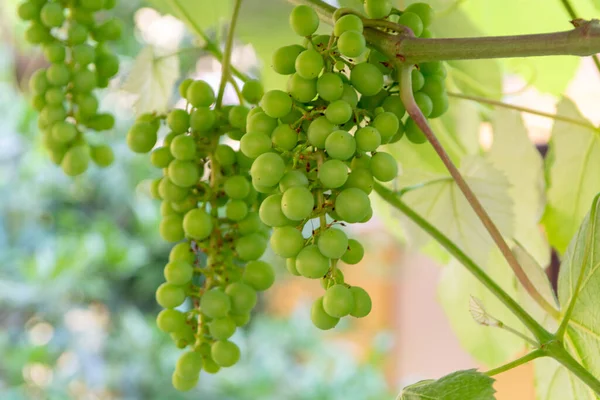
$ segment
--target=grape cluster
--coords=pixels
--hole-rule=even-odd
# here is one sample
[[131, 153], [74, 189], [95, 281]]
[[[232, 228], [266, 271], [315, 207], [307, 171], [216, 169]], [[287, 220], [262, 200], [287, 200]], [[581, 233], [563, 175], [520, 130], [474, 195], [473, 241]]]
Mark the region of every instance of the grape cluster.
[[[240, 351], [237, 345], [229, 340], [237, 328], [248, 323], [251, 311], [257, 303], [257, 291], [267, 290], [274, 283], [274, 271], [269, 264], [259, 259], [266, 250], [269, 230], [260, 220], [258, 210], [261, 198], [251, 184], [249, 173], [252, 160], [222, 141], [226, 136], [231, 140], [237, 140], [245, 133], [248, 108], [242, 105], [214, 108], [215, 95], [210, 85], [204, 81], [185, 80], [180, 87], [180, 93], [187, 101], [186, 109], [173, 109], [167, 116], [141, 115], [127, 134], [127, 144], [136, 153], [150, 153], [151, 164], [163, 170], [163, 176], [152, 184], [153, 196], [162, 200], [160, 234], [168, 242], [179, 242], [173, 247], [164, 270], [165, 282], [156, 290], [156, 300], [164, 309], [157, 317], [158, 328], [170, 335], [178, 347], [190, 349], [179, 358], [172, 379], [174, 387], [183, 391], [192, 389], [196, 385], [201, 370], [215, 374], [220, 368], [233, 366], [240, 359]], [[258, 82], [251, 81], [245, 84], [242, 92], [246, 102], [255, 103], [261, 99], [264, 91]], [[156, 147], [157, 135], [162, 119], [166, 119], [166, 124], [170, 130], [161, 146]]]
[[28, 0], [19, 5], [18, 12], [20, 19], [31, 22], [24, 36], [29, 43], [42, 46], [44, 55], [51, 66], [36, 71], [31, 77], [30, 88], [33, 94], [32, 105], [40, 113], [38, 124], [43, 133], [43, 142], [53, 162], [60, 166], [68, 176], [80, 175], [86, 171], [91, 160], [100, 167], [110, 166], [114, 158], [111, 148], [106, 145], [89, 145], [84, 135], [85, 128], [100, 131], [112, 129], [115, 120], [111, 114], [98, 112], [99, 102], [93, 91], [97, 88], [104, 88], [108, 86], [110, 78], [116, 75], [119, 68], [119, 60], [109, 47], [107, 42], [119, 39], [122, 29], [121, 24], [115, 17], [98, 23], [94, 14], [115, 7], [116, 0], [80, 0], [76, 1], [56, 0]]

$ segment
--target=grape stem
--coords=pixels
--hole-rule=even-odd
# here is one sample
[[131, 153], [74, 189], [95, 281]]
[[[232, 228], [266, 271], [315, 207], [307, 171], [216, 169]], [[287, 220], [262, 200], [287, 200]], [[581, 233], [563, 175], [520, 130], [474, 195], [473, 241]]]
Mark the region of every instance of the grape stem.
[[517, 359], [499, 367], [489, 370], [485, 374], [489, 376], [493, 376], [512, 369], [529, 362], [533, 360], [544, 356], [544, 351], [540, 349], [537, 349]]
[[231, 60], [233, 45], [235, 37], [235, 31], [241, 6], [242, 0], [235, 0], [233, 12], [229, 25], [224, 53], [222, 60], [222, 72], [221, 81], [216, 102], [216, 109], [221, 109], [224, 94], [230, 74]]
[[[574, 8], [571, 3], [570, 0], [560, 0], [565, 10], [569, 15], [572, 20], [576, 20], [578, 19], [577, 14], [574, 9]], [[594, 63], [599, 72], [600, 72], [600, 60], [596, 54], [595, 53], [592, 57]]]

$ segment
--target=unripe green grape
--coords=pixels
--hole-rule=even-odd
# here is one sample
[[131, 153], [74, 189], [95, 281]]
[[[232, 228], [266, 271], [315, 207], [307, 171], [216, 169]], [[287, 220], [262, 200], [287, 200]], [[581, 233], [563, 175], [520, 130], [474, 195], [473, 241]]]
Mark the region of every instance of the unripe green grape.
[[229, 296], [217, 288], [213, 288], [213, 289], [206, 291], [202, 296], [200, 300], [200, 308], [201, 312], [211, 318], [217, 319], [226, 317], [231, 309], [231, 300]]
[[397, 132], [399, 128], [399, 121], [397, 117], [393, 113], [389, 112], [382, 112], [372, 121], [371, 125], [381, 134], [382, 143], [387, 143]]
[[47, 28], [41, 24], [37, 22], [33, 22], [25, 32], [25, 40], [32, 44], [40, 44], [49, 42], [52, 40], [52, 36]]
[[163, 201], [162, 203], [161, 201], [160, 212], [161, 216], [165, 217], [166, 216], [174, 214], [176, 214], [176, 211], [172, 208], [171, 204], [173, 203], [167, 201]]
[[372, 19], [381, 19], [387, 17], [390, 13], [392, 9], [392, 3], [388, 0], [365, 0], [364, 4], [364, 8], [367, 15]]
[[152, 150], [156, 143], [157, 139], [157, 133], [155, 128], [150, 122], [136, 122], [129, 131], [127, 135], [127, 144], [132, 151], [138, 153], [146, 153]]
[[343, 87], [343, 92], [341, 98], [340, 96], [340, 100], [344, 101], [349, 104], [352, 108], [356, 108], [358, 104], [358, 96], [356, 91], [352, 86], [348, 84], [344, 84]]
[[349, 188], [341, 191], [335, 200], [335, 212], [344, 220], [350, 223], [355, 223], [361, 221], [368, 212], [370, 205], [370, 201], [366, 193], [359, 189], [355, 188]]
[[387, 182], [391, 181], [396, 178], [398, 171], [397, 161], [388, 153], [382, 152], [378, 152], [372, 156], [370, 169], [374, 177], [378, 180], [383, 182]]
[[248, 103], [253, 104], [258, 104], [264, 94], [264, 90], [262, 85], [259, 81], [255, 80], [248, 80], [244, 85], [242, 89], [242, 96]]
[[198, 383], [199, 376], [189, 379], [184, 378], [175, 372], [173, 372], [172, 376], [171, 381], [173, 388], [181, 392], [186, 392], [191, 390], [195, 388]]
[[211, 86], [206, 82], [201, 80], [197, 80], [190, 84], [187, 90], [186, 94], [186, 98], [190, 104], [195, 107], [210, 107], [215, 100], [215, 95], [213, 90]]
[[211, 374], [215, 374], [220, 371], [220, 366], [216, 364], [214, 360], [210, 357], [209, 353], [208, 357], [204, 356], [204, 361], [203, 370], [208, 373]]
[[52, 105], [48, 105], [40, 112], [40, 120], [44, 120], [48, 125], [52, 125], [58, 122], [64, 121], [67, 117], [67, 113], [65, 109], [62, 105], [58, 105], [54, 106]]
[[317, 79], [316, 89], [320, 97], [327, 101], [331, 102], [340, 99], [344, 91], [342, 79], [338, 75], [333, 73], [327, 72]]
[[362, 318], [366, 316], [370, 313], [372, 306], [372, 302], [370, 297], [368, 293], [363, 289], [355, 286], [350, 288], [354, 301], [354, 309], [349, 313], [354, 317], [358, 318]]
[[366, 126], [357, 130], [355, 134], [356, 145], [358, 150], [365, 152], [370, 152], [374, 151], [381, 145], [382, 139], [381, 135], [375, 127], [371, 126]]
[[263, 255], [265, 251], [267, 246], [267, 242], [265, 238], [258, 233], [255, 233], [238, 238], [235, 244], [235, 251], [239, 259], [243, 261], [251, 261], [259, 259]]
[[278, 154], [272, 153], [265, 153], [258, 156], [252, 165], [250, 173], [254, 181], [265, 186], [273, 186], [277, 185], [283, 176], [285, 171], [285, 164], [282, 158]]
[[388, 143], [392, 144], [397, 142], [402, 139], [403, 135], [404, 137], [405, 128], [404, 124], [401, 122], [399, 122], [399, 128], [395, 135], [392, 137]]
[[73, 177], [81, 174], [85, 172], [88, 168], [89, 163], [90, 159], [90, 148], [86, 145], [79, 145], [72, 147], [66, 152], [62, 161], [61, 166], [65, 174]]
[[368, 58], [368, 62], [372, 64], [378, 68], [384, 75], [390, 74], [392, 70], [391, 65], [392, 65], [388, 57], [387, 57], [381, 53], [374, 49], [370, 49]]
[[162, 332], [169, 333], [181, 330], [185, 327], [186, 321], [185, 315], [181, 312], [177, 310], [169, 309], [165, 309], [160, 312], [157, 317], [157, 325]]
[[283, 117], [288, 114], [291, 110], [293, 105], [292, 100], [288, 94], [280, 90], [272, 90], [266, 93], [265, 93], [261, 100], [260, 104], [264, 111], [267, 115], [273, 118], [278, 118]]
[[188, 263], [193, 264], [195, 260], [195, 255], [193, 251], [192, 251], [188, 242], [183, 242], [175, 245], [171, 250], [169, 256], [169, 262], [179, 261], [183, 261]]
[[247, 197], [250, 193], [251, 188], [250, 184], [247, 179], [243, 176], [239, 175], [234, 175], [227, 179], [224, 185], [224, 189], [225, 193], [229, 198], [234, 199], [243, 199]]
[[267, 152], [271, 150], [272, 146], [271, 138], [264, 133], [250, 132], [242, 136], [240, 143], [240, 148], [244, 155], [252, 159], [256, 158], [262, 154]]
[[271, 138], [272, 142], [274, 146], [283, 150], [286, 151], [292, 150], [298, 143], [298, 134], [288, 125], [279, 125], [273, 132]]
[[54, 87], [47, 90], [45, 96], [46, 103], [52, 105], [59, 105], [63, 103], [65, 99], [65, 94], [62, 89], [58, 87]]
[[439, 94], [441, 95], [431, 97], [432, 103], [432, 110], [428, 118], [436, 118], [442, 115], [448, 110], [449, 106], [449, 102], [448, 95], [445, 93]]
[[253, 309], [257, 302], [257, 295], [255, 290], [250, 286], [241, 282], [235, 282], [230, 284], [226, 287], [225, 292], [231, 299], [231, 310], [232, 314], [244, 314], [248, 313]]
[[421, 144], [427, 142], [427, 138], [425, 135], [412, 118], [408, 118], [405, 124], [405, 132], [406, 136], [412, 143], [417, 144]]
[[348, 169], [345, 163], [339, 160], [329, 160], [323, 163], [319, 168], [318, 177], [324, 188], [329, 189], [338, 188], [344, 185], [348, 177]]
[[273, 227], [279, 227], [292, 224], [292, 222], [284, 215], [281, 207], [283, 194], [274, 194], [267, 197], [261, 204], [259, 210], [259, 215], [262, 222], [268, 226]]
[[329, 269], [329, 259], [327, 258], [321, 253], [316, 245], [309, 245], [302, 249], [296, 258], [295, 265], [298, 272], [303, 276], [307, 278], [314, 279], [320, 278], [326, 274]]
[[245, 266], [242, 278], [243, 282], [250, 286], [257, 291], [262, 291], [266, 290], [272, 286], [275, 280], [275, 274], [271, 265], [263, 261], [251, 261]]
[[338, 19], [335, 23], [334, 28], [334, 35], [338, 37], [342, 35], [345, 32], [350, 31], [354, 31], [362, 34], [363, 30], [363, 24], [361, 18], [353, 14], [347, 14]]
[[159, 147], [152, 151], [150, 158], [152, 165], [158, 168], [167, 168], [174, 159], [168, 147]]
[[272, 66], [275, 72], [282, 75], [290, 75], [296, 72], [296, 65], [295, 67], [296, 60], [300, 53], [304, 52], [306, 50], [303, 46], [295, 44], [296, 45], [291, 45], [282, 47], [277, 50], [273, 53], [272, 62]]
[[277, 120], [269, 116], [261, 111], [249, 116], [246, 126], [246, 132], [252, 132], [263, 133], [270, 136], [273, 131], [277, 126]]
[[327, 289], [327, 290], [323, 298], [323, 310], [329, 315], [335, 318], [340, 318], [349, 314], [354, 310], [355, 306], [353, 294], [349, 288], [342, 284], [337, 284]]
[[249, 212], [245, 219], [239, 222], [237, 226], [238, 227], [238, 231], [241, 235], [245, 235], [259, 231], [264, 225], [263, 225], [257, 212]]
[[285, 174], [279, 183], [279, 188], [282, 193], [286, 191], [290, 188], [297, 186], [301, 186], [308, 187], [309, 181], [305, 173], [301, 171], [297, 170], [293, 170], [285, 173]]
[[347, 132], [342, 130], [337, 130], [330, 134], [327, 138], [325, 142], [325, 148], [329, 156], [335, 159], [342, 160], [346, 160], [352, 157], [356, 151], [356, 142], [353, 136]]
[[75, 22], [71, 22], [67, 31], [67, 42], [73, 46], [85, 43], [88, 37], [88, 29], [83, 25], [79, 23]]
[[196, 142], [192, 136], [184, 135], [177, 135], [172, 141], [169, 147], [171, 152], [175, 159], [181, 160], [183, 161], [194, 160], [196, 156]]
[[91, 91], [96, 88], [97, 82], [97, 76], [95, 72], [88, 69], [80, 69], [82, 70], [75, 71], [72, 78], [72, 83], [74, 91], [81, 93], [87, 93]]
[[190, 117], [186, 110], [178, 109], [173, 109], [169, 114], [167, 118], [167, 123], [171, 130], [177, 134], [184, 133], [188, 131], [190, 124]]
[[380, 92], [383, 87], [383, 75], [377, 67], [367, 62], [356, 64], [351, 71], [350, 79], [355, 89], [362, 94], [368, 96], [372, 96]]
[[163, 199], [159, 192], [159, 188], [161, 181], [162, 183], [163, 178], [159, 178], [151, 181], [150, 186], [150, 192], [151, 198], [159, 200]]
[[115, 121], [114, 117], [110, 114], [106, 113], [100, 113], [85, 121], [85, 125], [89, 128], [93, 130], [100, 131], [110, 130], [114, 127]]
[[364, 255], [364, 249], [362, 245], [357, 240], [353, 239], [349, 239], [348, 244], [348, 249], [344, 255], [342, 256], [342, 260], [344, 263], [352, 265], [357, 264], [361, 261]]
[[274, 253], [284, 258], [296, 257], [299, 252], [301, 251], [304, 246], [304, 239], [301, 232], [291, 226], [282, 226], [284, 227], [275, 228], [270, 239], [270, 243]]
[[170, 242], [176, 242], [182, 240], [184, 237], [184, 233], [182, 225], [183, 221], [182, 217], [179, 215], [173, 214], [164, 217], [161, 221], [159, 227], [159, 231], [161, 236], [165, 241]]
[[66, 64], [62, 63], [57, 63], [49, 66], [46, 72], [46, 74], [48, 81], [51, 85], [60, 86], [64, 86], [69, 82], [70, 78], [70, 73], [69, 69]]
[[65, 46], [60, 43], [49, 43], [44, 46], [44, 54], [47, 60], [52, 63], [61, 63], [65, 61], [66, 55], [66, 50]]
[[315, 33], [319, 26], [319, 18], [317, 14], [311, 7], [304, 5], [299, 5], [294, 8], [291, 13], [289, 19], [289, 23], [292, 28], [297, 35], [301, 36], [309, 36]]
[[114, 8], [117, 4], [117, 1], [119, 0], [104, 0], [103, 7], [105, 10], [109, 10]]
[[366, 49], [366, 42], [365, 38], [361, 32], [351, 31], [347, 31], [342, 33], [338, 40], [338, 49], [341, 54], [349, 58], [353, 58], [358, 57], [363, 54]]
[[357, 188], [361, 190], [367, 194], [370, 194], [373, 188], [374, 183], [373, 176], [369, 169], [365, 168], [354, 168], [350, 174], [344, 186], [344, 189], [349, 188]]
[[191, 281], [193, 274], [193, 270], [192, 266], [188, 263], [184, 261], [174, 261], [167, 264], [164, 269], [164, 276], [167, 282], [176, 285], [183, 285]]
[[33, 96], [31, 102], [32, 107], [37, 111], [40, 112], [47, 104], [45, 99], [45, 95], [39, 94]]
[[95, 23], [94, 13], [88, 10], [81, 8], [71, 8], [70, 11], [72, 19], [78, 23], [85, 26], [94, 27]]
[[58, 3], [47, 3], [42, 7], [40, 15], [41, 20], [44, 25], [51, 28], [62, 26], [65, 20], [64, 10], [62, 6]]
[[222, 318], [213, 320], [209, 324], [209, 330], [210, 334], [214, 339], [219, 340], [225, 340], [229, 338], [234, 334], [237, 327], [235, 322], [230, 318]]
[[345, 123], [349, 121], [352, 117], [352, 108], [349, 104], [342, 100], [337, 100], [331, 103], [330, 103], [325, 111], [325, 115], [328, 120], [333, 124], [340, 125]]
[[104, 2], [104, 0], [80, 0], [79, 4], [82, 8], [87, 9], [91, 11], [98, 11], [102, 9]]
[[74, 61], [79, 65], [84, 66], [94, 62], [95, 58], [95, 51], [93, 47], [89, 45], [85, 44], [80, 44], [72, 48], [72, 56]]
[[323, 57], [320, 53], [314, 50], [310, 49], [304, 51], [298, 55], [296, 59], [295, 64], [296, 73], [300, 76], [305, 79], [314, 79], [318, 77], [324, 66], [324, 62]]
[[345, 233], [338, 229], [330, 228], [320, 234], [318, 238], [318, 246], [319, 250], [325, 257], [333, 259], [340, 259], [347, 250], [348, 244], [348, 239]]
[[121, 23], [117, 18], [113, 18], [108, 20], [97, 26], [93, 33], [94, 39], [99, 42], [106, 41], [113, 41], [117, 40], [121, 37], [123, 28]]
[[304, 47], [308, 49], [312, 49], [321, 52], [327, 48], [330, 40], [331, 35], [317, 35], [312, 37], [312, 41], [307, 38], [304, 41]]
[[244, 219], [248, 213], [248, 205], [242, 200], [230, 200], [226, 206], [226, 217], [234, 221], [240, 221]]
[[389, 96], [384, 99], [382, 106], [386, 112], [390, 112], [397, 116], [396, 117], [400, 121], [405, 114], [406, 110], [399, 96]]
[[319, 297], [313, 304], [311, 308], [311, 320], [316, 327], [322, 330], [327, 330], [331, 329], [335, 327], [339, 321], [339, 319], [331, 316], [325, 312], [323, 305], [323, 297]]
[[289, 79], [287, 85], [287, 89], [293, 99], [299, 102], [304, 103], [308, 103], [316, 97], [317, 93], [317, 79], [305, 79], [297, 74], [293, 74]]
[[434, 61], [430, 62], [422, 63], [419, 65], [421, 73], [426, 77], [433, 75], [439, 75], [444, 76], [444, 67], [441, 61]]
[[189, 87], [194, 80], [190, 78], [185, 78], [180, 84], [178, 88], [179, 93], [182, 98], [186, 98], [187, 94], [187, 91]]
[[222, 367], [231, 367], [239, 361], [240, 355], [240, 351], [238, 347], [235, 343], [226, 340], [224, 341], [218, 341], [214, 343], [211, 347], [211, 356], [215, 363]]
[[418, 3], [414, 3], [408, 6], [405, 10], [405, 12], [410, 12], [418, 15], [422, 22], [424, 27], [428, 27], [431, 23], [434, 17], [434, 10], [429, 4], [420, 2]]
[[414, 93], [414, 99], [424, 116], [427, 117], [432, 113], [433, 109], [433, 105], [432, 101], [430, 97], [424, 93], [420, 92], [416, 92], [418, 93]]
[[114, 161], [114, 154], [110, 146], [106, 145], [102, 145], [98, 146], [91, 146], [91, 157], [95, 164], [101, 167], [107, 167], [111, 165]]
[[[190, 195], [179, 201], [171, 202], [172, 207], [176, 212], [184, 214], [197, 207], [198, 203], [198, 198], [192, 195]], [[202, 167], [199, 168], [202, 169]]]
[[164, 308], [168, 309], [172, 309], [184, 303], [186, 297], [185, 292], [181, 287], [168, 283], [162, 283], [158, 288], [156, 292], [156, 300], [158, 304]]
[[227, 167], [231, 166], [235, 163], [237, 159], [235, 151], [231, 147], [227, 145], [222, 144], [217, 147], [215, 151], [215, 158], [219, 165], [223, 167]]
[[412, 92], [416, 92], [422, 89], [424, 85], [425, 81], [424, 77], [419, 70], [415, 69], [414, 68], [411, 72]]
[[440, 95], [445, 94], [446, 90], [445, 85], [445, 80], [442, 76], [436, 75], [430, 75], [426, 77], [423, 88], [420, 91], [424, 93], [433, 98]]
[[40, 15], [40, 9], [38, 5], [32, 2], [28, 1], [23, 1], [18, 7], [17, 11], [19, 18], [25, 21], [33, 20], [37, 19]]
[[190, 379], [197, 378], [202, 368], [203, 360], [202, 356], [199, 352], [193, 351], [189, 351], [182, 354], [179, 358], [176, 364], [175, 373], [185, 379]]
[[159, 193], [161, 198], [168, 201], [174, 202], [183, 200], [189, 191], [185, 188], [180, 187], [174, 184], [171, 180], [166, 177], [164, 177], [161, 181], [159, 185]]
[[399, 18], [397, 23], [411, 29], [415, 36], [418, 37], [422, 34], [424, 27], [423, 22], [417, 14], [410, 12], [404, 12]]
[[375, 110], [381, 107], [382, 103], [389, 94], [386, 90], [382, 89], [381, 91], [376, 94], [372, 96], [368, 96], [362, 95], [359, 104], [359, 108], [370, 110]]
[[249, 111], [248, 107], [238, 105], [231, 108], [228, 114], [228, 119], [230, 124], [234, 127], [240, 129], [245, 129], [247, 121], [247, 118]]
[[212, 219], [203, 209], [193, 209], [185, 214], [183, 221], [183, 228], [186, 235], [196, 240], [203, 240], [211, 234], [213, 227]]
[[282, 210], [285, 216], [291, 220], [297, 221], [305, 219], [311, 214], [314, 207], [314, 197], [312, 193], [308, 188], [301, 186], [296, 186], [291, 188], [290, 188], [283, 194], [282, 201]]
[[294, 258], [288, 258], [286, 261], [286, 268], [290, 274], [294, 275], [295, 276], [300, 276], [300, 274], [297, 269], [296, 266], [296, 259]]
[[[114, 76], [118, 73], [119, 69], [119, 61], [117, 56], [113, 54], [108, 55], [104, 55], [100, 57], [96, 57], [95, 65], [99, 80], [98, 87], [106, 87], [108, 83], [107, 79]], [[101, 84], [103, 78], [105, 79], [106, 85]]]
[[244, 134], [243, 130], [235, 129], [230, 131], [225, 134], [231, 139], [237, 141], [239, 141], [242, 137]]
[[200, 177], [198, 167], [194, 162], [188, 161], [176, 160], [172, 160], [168, 167], [168, 175], [170, 180], [176, 185], [182, 187], [189, 187], [194, 186], [197, 184]]

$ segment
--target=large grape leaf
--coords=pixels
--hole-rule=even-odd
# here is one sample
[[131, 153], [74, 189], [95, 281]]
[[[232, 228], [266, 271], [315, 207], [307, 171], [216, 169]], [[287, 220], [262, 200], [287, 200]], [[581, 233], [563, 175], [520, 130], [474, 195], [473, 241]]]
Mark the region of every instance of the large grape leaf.
[[543, 160], [540, 154], [530, 140], [520, 114], [514, 111], [499, 109], [492, 114], [492, 123], [494, 134], [493, 144], [487, 157], [498, 170], [502, 171], [510, 183], [509, 193], [513, 200], [515, 218], [518, 222], [515, 227], [514, 238], [532, 255], [539, 264], [544, 265], [549, 264], [550, 250], [544, 235], [541, 230], [539, 224], [545, 205], [545, 186]]
[[139, 54], [136, 59], [122, 88], [125, 91], [130, 93], [135, 96], [134, 108], [137, 115], [148, 112], [163, 112], [167, 110], [174, 86], [179, 76], [179, 61], [178, 57], [161, 57], [162, 53], [157, 52], [155, 48], [151, 46], [146, 46]]
[[597, 397], [592, 394], [587, 386], [583, 383], [566, 368], [551, 358], [541, 358], [534, 361], [535, 371], [535, 376], [536, 398], [540, 400], [595, 400]]
[[195, 32], [197, 28], [205, 30], [215, 25], [221, 20], [229, 18], [232, 10], [232, 0], [220, 0], [216, 1], [212, 0], [146, 0], [156, 9], [163, 13], [170, 14], [178, 18], [187, 25], [191, 32]]
[[456, 371], [437, 380], [424, 380], [406, 387], [402, 391], [396, 400], [493, 400], [495, 391], [493, 387], [494, 379], [473, 369], [469, 370]]
[[[543, 219], [550, 243], [554, 247], [562, 254], [566, 250], [567, 246], [585, 215], [593, 198], [600, 190], [600, 131], [560, 121], [556, 121], [553, 128], [550, 144], [551, 156], [547, 158], [547, 176], [549, 188], [547, 194], [547, 206]], [[559, 104], [557, 108], [558, 114], [577, 119], [584, 119], [573, 102], [565, 98]]]

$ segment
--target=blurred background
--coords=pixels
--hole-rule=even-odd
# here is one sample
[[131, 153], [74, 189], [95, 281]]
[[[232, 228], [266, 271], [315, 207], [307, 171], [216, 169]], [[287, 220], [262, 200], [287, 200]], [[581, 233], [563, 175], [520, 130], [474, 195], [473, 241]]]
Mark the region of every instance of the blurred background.
[[[372, 222], [350, 228], [351, 234], [362, 238], [368, 253], [363, 261], [346, 272], [348, 282], [359, 282], [373, 297], [373, 312], [365, 319], [345, 322], [332, 332], [321, 332], [312, 326], [308, 311], [312, 300], [321, 292], [320, 283], [290, 276], [279, 258], [268, 254], [278, 273], [277, 284], [262, 297], [250, 324], [233, 338], [242, 347], [242, 362], [213, 376], [203, 374], [198, 389], [185, 395], [171, 389], [171, 373], [179, 352], [154, 324], [159, 309], [153, 293], [163, 279], [162, 272], [170, 247], [158, 236], [159, 204], [149, 198], [149, 181], [158, 175], [145, 156], [135, 156], [125, 147], [124, 138], [138, 100], [128, 76], [139, 52], [149, 44], [167, 52], [197, 44], [182, 22], [162, 14], [168, 1], [122, 1], [114, 11], [125, 24], [125, 34], [116, 47], [122, 62], [121, 73], [104, 92], [102, 108], [117, 115], [117, 128], [97, 139], [113, 145], [117, 163], [105, 170], [93, 169], [80, 178], [68, 179], [45, 155], [38, 132], [36, 114], [28, 104], [27, 79], [45, 62], [39, 50], [26, 45], [22, 38], [25, 26], [15, 17], [16, 0], [0, 1], [0, 399], [297, 399], [393, 399], [403, 386], [422, 379], [439, 377], [457, 369], [485, 367], [464, 351], [436, 297], [441, 267], [405, 245], [396, 220], [381, 203]], [[503, 90], [505, 100], [553, 113], [558, 92], [568, 92], [588, 118], [598, 122], [597, 100], [598, 74], [590, 60], [575, 63], [558, 57], [556, 64], [542, 70], [539, 64], [506, 64], [471, 76], [480, 89], [492, 84]], [[262, 78], [268, 88], [282, 84], [282, 79], [269, 71], [269, 53], [280, 46], [298, 41], [287, 25], [288, 5], [281, 0], [246, 0], [233, 62], [242, 70]], [[498, 399], [534, 400], [533, 367], [528, 365], [497, 377]], [[440, 1], [443, 18], [452, 18], [466, 2], [465, 17], [482, 16], [466, 34], [464, 24], [445, 31], [448, 36], [475, 34], [494, 10], [483, 7], [484, 0]], [[195, 51], [181, 53], [176, 75], [201, 77], [217, 85], [220, 65], [208, 56]], [[547, 25], [509, 23], [505, 33], [533, 33], [547, 28], [568, 29], [568, 19], [556, 1]], [[214, 39], [221, 39], [229, 6], [207, 1], [201, 16]], [[552, 120], [526, 116], [525, 122], [533, 141], [543, 145], [548, 139]], [[482, 148], [489, 144], [489, 124], [479, 125]], [[485, 34], [501, 33], [489, 23]], [[173, 104], [175, 96], [157, 100]], [[341, 1], [346, 6], [357, 1]]]

